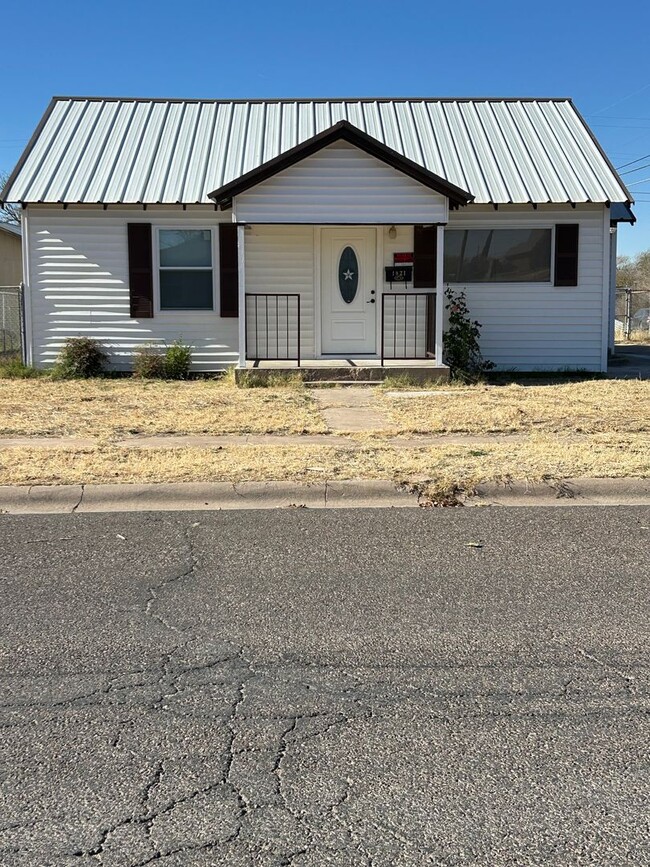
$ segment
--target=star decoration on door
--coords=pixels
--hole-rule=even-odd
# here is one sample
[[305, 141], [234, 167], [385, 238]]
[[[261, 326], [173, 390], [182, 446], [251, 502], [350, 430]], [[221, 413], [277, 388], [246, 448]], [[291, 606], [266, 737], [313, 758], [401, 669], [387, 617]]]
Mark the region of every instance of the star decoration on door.
[[343, 274], [345, 280], [351, 280], [355, 273], [348, 268]]

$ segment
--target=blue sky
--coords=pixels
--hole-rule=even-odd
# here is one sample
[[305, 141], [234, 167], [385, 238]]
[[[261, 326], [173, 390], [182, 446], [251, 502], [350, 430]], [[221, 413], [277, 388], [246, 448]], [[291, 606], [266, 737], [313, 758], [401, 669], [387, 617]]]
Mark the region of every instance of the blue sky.
[[438, 2], [431, 0], [327, 0], [323, 3], [287, 0], [224, 3], [220, 0], [155, 0], [32, 0], [3, 7], [4, 64], [0, 85], [0, 170], [11, 170], [52, 94], [197, 97], [412, 96], [572, 96], [616, 166], [647, 157], [622, 169], [628, 182], [637, 200], [638, 225], [621, 229], [618, 248], [626, 254], [650, 248], [650, 54], [645, 46], [650, 28], [650, 3], [634, 1], [617, 8], [600, 0], [551, 0], [538, 4], [510, 0]]

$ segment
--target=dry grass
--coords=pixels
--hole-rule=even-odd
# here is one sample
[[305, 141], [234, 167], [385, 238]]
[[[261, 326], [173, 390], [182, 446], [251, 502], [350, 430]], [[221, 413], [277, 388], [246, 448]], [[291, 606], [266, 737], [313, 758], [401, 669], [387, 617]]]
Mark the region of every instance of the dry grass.
[[615, 343], [624, 345], [637, 344], [650, 344], [650, 330], [646, 329], [641, 330], [631, 331], [629, 338], [617, 338]]
[[172, 433], [185, 434], [264, 433], [317, 433], [325, 430], [324, 424], [307, 390], [295, 386], [258, 389], [238, 389], [228, 380], [176, 382], [98, 379], [94, 380], [58, 381], [41, 378], [29, 380], [0, 380], [0, 436], [94, 436], [109, 440], [132, 434], [150, 435]]
[[430, 434], [443, 433], [464, 433], [479, 434], [531, 432], [558, 433], [634, 433], [650, 431], [650, 382], [637, 380], [595, 380], [553, 385], [511, 385], [494, 387], [474, 386], [439, 394], [405, 398], [379, 394], [378, 398], [397, 432]]
[[650, 472], [650, 436], [638, 435], [595, 435], [580, 441], [540, 435], [508, 444], [498, 443], [482, 447], [452, 446], [403, 449], [379, 445], [350, 450], [325, 446], [235, 446], [218, 449], [181, 448], [150, 450], [105, 446], [89, 449], [9, 449], [0, 454], [0, 484], [51, 484], [219, 481], [270, 480], [321, 481], [325, 479], [392, 479], [396, 481], [426, 483], [428, 489], [442, 493], [451, 490], [469, 490], [479, 482], [488, 481], [559, 479], [573, 477], [646, 477]]

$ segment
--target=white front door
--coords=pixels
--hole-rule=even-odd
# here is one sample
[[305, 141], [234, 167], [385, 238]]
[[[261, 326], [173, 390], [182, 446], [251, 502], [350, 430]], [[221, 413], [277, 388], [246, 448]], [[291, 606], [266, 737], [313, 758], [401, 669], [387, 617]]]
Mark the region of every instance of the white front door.
[[323, 228], [321, 239], [321, 313], [322, 333], [321, 350], [323, 354], [332, 354], [346, 357], [376, 353], [376, 321], [378, 302], [376, 279], [376, 229], [372, 227]]

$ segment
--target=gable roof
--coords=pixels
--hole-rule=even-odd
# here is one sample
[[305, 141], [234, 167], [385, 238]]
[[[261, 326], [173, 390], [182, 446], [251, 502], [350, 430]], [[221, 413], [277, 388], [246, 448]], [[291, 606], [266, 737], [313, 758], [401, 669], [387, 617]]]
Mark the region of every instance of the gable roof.
[[208, 195], [342, 121], [441, 179], [473, 195], [477, 203], [631, 202], [631, 196], [570, 99], [388, 99], [240, 100], [232, 101], [54, 97], [0, 197], [5, 201], [104, 204], [210, 203]]
[[210, 199], [225, 207], [231, 203], [232, 198], [333, 143], [343, 141], [353, 145], [414, 179], [423, 185], [443, 195], [455, 206], [466, 205], [473, 199], [472, 195], [447, 181], [358, 129], [347, 121], [343, 120], [324, 131], [271, 159], [209, 194]]

